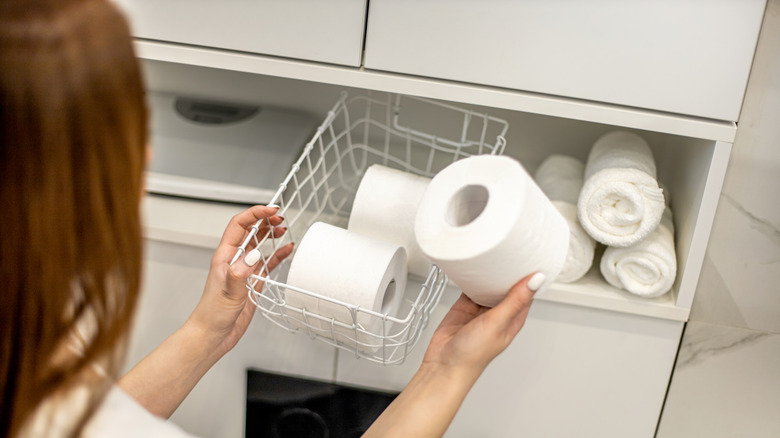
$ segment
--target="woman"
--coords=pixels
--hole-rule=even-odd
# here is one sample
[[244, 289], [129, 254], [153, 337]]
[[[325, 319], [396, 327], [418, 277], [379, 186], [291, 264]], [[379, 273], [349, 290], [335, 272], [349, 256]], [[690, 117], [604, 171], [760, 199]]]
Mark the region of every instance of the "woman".
[[[33, 436], [185, 436], [182, 431], [160, 419], [168, 418], [208, 369], [234, 346], [246, 330], [255, 310], [246, 297], [245, 278], [262, 268], [244, 261], [228, 264], [249, 227], [259, 219], [268, 218], [272, 227], [261, 231], [281, 235], [284, 231], [275, 208], [256, 206], [236, 216], [229, 224], [213, 258], [201, 301], [183, 326], [121, 379], [117, 379], [126, 347], [129, 327], [138, 298], [142, 244], [139, 205], [143, 190], [142, 175], [147, 153], [147, 117], [142, 80], [132, 47], [127, 24], [111, 3], [103, 0], [8, 0], [0, 3], [0, 203], [3, 209], [0, 230], [0, 276], [4, 284], [0, 309], [0, 389], [3, 395], [0, 411], [0, 431], [4, 437]], [[436, 436], [443, 434], [469, 389], [490, 361], [508, 345], [524, 323], [533, 296], [526, 279], [518, 283], [500, 305], [488, 311], [462, 296], [436, 330], [419, 371], [398, 398], [375, 423], [367, 435]], [[270, 270], [293, 250], [289, 244], [267, 263]]]

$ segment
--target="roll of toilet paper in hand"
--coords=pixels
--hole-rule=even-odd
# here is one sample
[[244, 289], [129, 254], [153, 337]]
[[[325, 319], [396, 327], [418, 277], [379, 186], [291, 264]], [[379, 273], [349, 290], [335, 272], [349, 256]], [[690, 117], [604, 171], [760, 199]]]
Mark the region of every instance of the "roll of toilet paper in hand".
[[520, 163], [510, 157], [482, 155], [459, 160], [445, 168], [433, 178], [421, 201], [415, 222], [415, 232], [418, 243], [427, 256], [442, 269], [457, 286], [476, 303], [485, 306], [496, 306], [516, 282], [533, 272], [541, 272], [547, 277], [541, 289], [552, 283], [561, 270], [568, 251], [569, 229], [565, 220], [525, 170]]
[[628, 131], [612, 131], [599, 138], [594, 144], [589, 154], [585, 170], [585, 182], [578, 201], [578, 215], [583, 228], [596, 240], [608, 246], [625, 247], [633, 245], [643, 240], [659, 225], [664, 209], [664, 195], [656, 180], [656, 165], [651, 149], [645, 140], [638, 135]]
[[404, 247], [407, 253], [409, 274], [426, 278], [431, 268], [431, 263], [419, 247], [414, 236], [414, 219], [420, 201], [431, 179], [376, 164], [369, 167], [364, 175], [358, 188], [349, 219], [348, 230]]
[[[401, 246], [374, 239], [321, 222], [312, 225], [302, 239], [291, 262], [286, 284], [363, 309], [396, 317], [405, 290], [407, 275], [407, 263], [406, 252]], [[297, 307], [303, 307], [326, 318], [326, 320], [309, 317], [309, 324], [315, 328], [314, 332], [327, 338], [335, 339], [351, 347], [357, 347], [362, 350], [375, 351], [381, 344], [381, 338], [367, 333], [382, 334], [383, 318], [357, 311], [355, 319], [348, 307], [287, 289], [287, 303]], [[337, 322], [342, 323], [352, 328], [341, 327]]]
[[580, 224], [577, 213], [577, 201], [584, 182], [584, 163], [576, 158], [567, 155], [553, 154], [546, 158], [537, 169], [534, 175], [535, 180], [539, 186], [566, 220], [570, 230], [569, 243], [569, 248], [565, 263], [557, 279], [558, 282], [567, 283], [577, 281], [589, 271], [593, 262], [595, 251], [595, 241], [585, 231]]

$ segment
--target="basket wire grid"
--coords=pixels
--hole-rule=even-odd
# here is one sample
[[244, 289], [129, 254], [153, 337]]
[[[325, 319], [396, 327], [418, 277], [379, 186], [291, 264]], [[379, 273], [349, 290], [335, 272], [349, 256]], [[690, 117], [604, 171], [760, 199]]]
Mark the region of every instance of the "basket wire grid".
[[[503, 153], [508, 122], [498, 118], [427, 99], [391, 94], [378, 98], [368, 94], [350, 98], [345, 91], [311, 139], [272, 199], [271, 204], [279, 206], [278, 214], [284, 217], [288, 231], [281, 237], [273, 238], [273, 227], [265, 220], [257, 221], [234, 256], [233, 263], [253, 247], [260, 249], [263, 266], [259, 274], [251, 276], [247, 283], [249, 298], [266, 318], [283, 328], [293, 332], [304, 332], [312, 338], [351, 352], [357, 357], [385, 364], [401, 364], [416, 344], [447, 283], [447, 278], [435, 264], [421, 284], [410, 278], [399, 316], [382, 314], [284, 283], [293, 254], [270, 272], [265, 266], [278, 249], [292, 241], [299, 241], [310, 225], [319, 220], [345, 228], [352, 206], [352, 202], [364, 171], [374, 163], [429, 177], [456, 160], [473, 155]], [[347, 310], [352, 321], [341, 320], [288, 304], [285, 297], [288, 291], [307, 295]], [[439, 125], [449, 129], [449, 137], [410, 127], [417, 116], [435, 114], [441, 117]], [[349, 275], [349, 267], [345, 267], [345, 275]]]

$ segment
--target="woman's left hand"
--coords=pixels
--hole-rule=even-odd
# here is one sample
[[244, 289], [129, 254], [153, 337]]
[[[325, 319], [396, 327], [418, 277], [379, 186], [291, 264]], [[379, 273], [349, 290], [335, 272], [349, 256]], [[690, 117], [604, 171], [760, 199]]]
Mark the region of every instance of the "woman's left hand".
[[201, 300], [188, 320], [188, 324], [196, 325], [216, 349], [216, 353], [221, 356], [234, 347], [246, 331], [256, 309], [247, 296], [247, 279], [253, 274], [263, 275], [273, 269], [293, 251], [293, 244], [291, 243], [277, 249], [273, 256], [264, 263], [262, 258], [250, 266], [246, 261], [252, 247], [246, 247], [246, 253], [231, 265], [230, 263], [252, 226], [259, 220], [264, 220], [257, 234], [258, 239], [269, 233], [274, 237], [281, 237], [287, 229], [280, 226], [284, 219], [276, 214], [278, 207], [254, 206], [232, 218], [212, 258], [209, 272]]

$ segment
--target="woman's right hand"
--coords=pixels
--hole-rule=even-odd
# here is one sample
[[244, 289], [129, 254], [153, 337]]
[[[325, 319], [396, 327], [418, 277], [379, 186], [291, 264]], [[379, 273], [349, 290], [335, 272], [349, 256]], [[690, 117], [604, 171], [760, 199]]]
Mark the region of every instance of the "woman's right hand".
[[524, 278], [512, 287], [505, 298], [496, 306], [492, 308], [481, 306], [475, 303], [463, 293], [455, 303], [435, 331], [423, 360], [423, 366], [435, 366], [465, 372], [478, 377], [491, 361], [508, 346], [523, 326], [529, 311], [535, 291], [529, 288], [529, 284], [537, 289], [544, 279], [543, 274], [534, 274]]
[[401, 393], [372, 425], [364, 437], [396, 436], [428, 438], [443, 435], [470, 389], [490, 362], [509, 345], [525, 323], [535, 291], [545, 280], [540, 273], [524, 278], [512, 287], [503, 301], [493, 308], [487, 308], [476, 304], [464, 295], [453, 305], [434, 333], [419, 370]]

